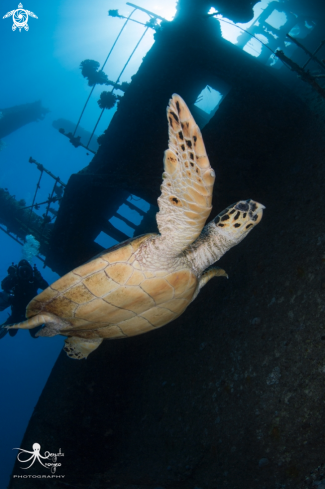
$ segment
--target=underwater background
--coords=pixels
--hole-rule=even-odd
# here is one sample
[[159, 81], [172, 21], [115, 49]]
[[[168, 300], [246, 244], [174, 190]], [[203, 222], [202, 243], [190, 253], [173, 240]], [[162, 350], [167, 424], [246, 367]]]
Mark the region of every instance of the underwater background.
[[[134, 7], [118, 0], [90, 2], [70, 0], [58, 0], [52, 3], [30, 0], [18, 8], [31, 10], [38, 18], [28, 17], [29, 30], [12, 30], [13, 17], [1, 18], [19, 7], [11, 0], [3, 0], [1, 4], [0, 35], [1, 57], [0, 128], [0, 188], [14, 197], [21, 207], [31, 206], [39, 176], [39, 168], [28, 160], [33, 158], [66, 184], [71, 176], [89, 165], [98, 147], [95, 139], [104, 133], [118, 108], [118, 102], [111, 108], [103, 112], [89, 148], [73, 146], [66, 135], [77, 122], [91, 89], [81, 74], [80, 63], [85, 60], [96, 60], [102, 66], [126, 19]], [[223, 39], [247, 54], [272, 71], [277, 83], [287, 87], [279, 96], [280, 104], [289, 119], [273, 116], [271, 112], [264, 114], [275, 135], [285, 131], [287, 126], [304, 113], [300, 105], [291, 104], [289, 94], [301, 92], [303, 101], [314, 106], [318, 118], [324, 120], [320, 99], [299, 79], [270, 52], [278, 47], [302, 64], [306, 61], [295, 44], [284, 37], [287, 31], [301, 42], [309, 42], [316, 50], [318, 43], [311, 40], [318, 20], [313, 11], [307, 16], [308, 8], [304, 6], [301, 14], [299, 1], [280, 2], [263, 0], [255, 5], [247, 19], [240, 22], [237, 15], [227, 17], [225, 2], [203, 2], [206, 14], [220, 11], [220, 17], [214, 19], [216, 38], [220, 30]], [[17, 454], [15, 448], [22, 447], [22, 439], [35, 407], [63, 346], [63, 337], [33, 339], [26, 331], [19, 331], [15, 337], [6, 336], [0, 340], [0, 396], [0, 488], [8, 486]], [[147, 28], [148, 14], [139, 9], [125, 28], [104, 68], [109, 80], [117, 80], [126, 62], [127, 66], [117, 83], [131, 83], [144, 58], [155, 43], [156, 31], [150, 25], [128, 64], [128, 58]], [[130, 192], [124, 200], [131, 203], [133, 210], [124, 203], [118, 206], [117, 215], [109, 220], [117, 230], [113, 237], [101, 232], [94, 241], [107, 249], [118, 242], [119, 231], [128, 237], [139, 234], [138, 227], [149, 209], [155, 211], [153, 204], [146, 201], [145, 192], [137, 194]], [[220, 107], [223, 118], [222, 103], [231, 91], [230, 83], [221, 80], [213, 87], [208, 83], [193, 98], [193, 114], [202, 129], [206, 126], [208, 140], [213, 141], [216, 129], [213, 125], [213, 117]], [[241, 175], [229, 191], [220, 192], [219, 204], [225, 201], [229, 204], [237, 199], [237, 192], [244, 192], [243, 198], [252, 197], [265, 202], [266, 189], [259, 195], [245, 195], [252, 190], [248, 182], [252, 176], [265, 184], [268, 172], [248, 165], [248, 158], [239, 155], [232, 168], [220, 170], [220, 181], [230, 180], [231, 170]], [[0, 219], [0, 281], [6, 276], [8, 267], [22, 259], [22, 240], [16, 241], [4, 231], [11, 231]], [[24, 123], [7, 134], [1, 123], [5, 118], [9, 108], [39, 102], [46, 111], [35, 121]], [[88, 133], [82, 141], [85, 147], [101, 112], [97, 102], [105, 86], [96, 85], [79, 126]], [[151, 474], [151, 481], [141, 481], [149, 487], [219, 488], [240, 486], [206, 481], [197, 486], [194, 478], [177, 486], [176, 480], [156, 476], [155, 483]], [[171, 22], [176, 16], [177, 0], [141, 0], [139, 6]], [[53, 189], [54, 180], [48, 175], [44, 174], [35, 202], [46, 202]], [[36, 257], [30, 262], [36, 265], [46, 281], [51, 284], [60, 276], [48, 266], [43, 269], [43, 261]], [[269, 385], [277, 385], [280, 374], [276, 366], [269, 375]], [[251, 327], [258, 327], [264, 314], [256, 312], [250, 319]], [[261, 451], [256, 470], [269, 464], [268, 455]], [[212, 149], [210, 158], [218, 176], [217, 151]], [[269, 166], [272, 160], [272, 138], [269, 132], [268, 148]], [[10, 313], [10, 308], [0, 312], [0, 323], [4, 322]], [[278, 423], [268, 427], [274, 438], [278, 437]], [[292, 178], [302, 170], [298, 165], [292, 164], [291, 173]], [[232, 390], [230, 382], [224, 381], [220, 388], [227, 392]], [[41, 218], [46, 210], [46, 204], [34, 210]], [[65, 135], [58, 131], [65, 123], [62, 118], [74, 124], [66, 126]], [[298, 462], [290, 464], [289, 476], [294, 476]], [[215, 407], [214, 425], [220, 423], [218, 407]], [[112, 484], [100, 481], [95, 487], [116, 487]], [[297, 272], [299, 279], [307, 275], [304, 266]], [[205, 349], [209, 342], [202, 339], [199, 346], [201, 352]], [[157, 413], [150, 413], [156, 420], [163, 416], [157, 407]], [[160, 135], [167, 147], [167, 123], [164, 134]], [[313, 75], [325, 72], [313, 65]], [[217, 440], [210, 450], [214, 453], [219, 450]], [[166, 461], [166, 469], [169, 474], [175, 469]], [[246, 373], [246, 383], [250, 384], [253, 374]], [[125, 91], [116, 89], [115, 93], [122, 99]], [[243, 32], [251, 27], [255, 38]], [[56, 213], [51, 213], [51, 225], [55, 223]], [[320, 246], [324, 243], [323, 233], [319, 232]], [[187, 6], [184, 0], [179, 3], [185, 12]], [[222, 288], [226, 304], [229, 293]], [[258, 83], [253, 97], [259, 97]], [[287, 487], [266, 484], [261, 487]], [[52, 207], [58, 212], [59, 206], [56, 202]], [[247, 257], [249, 252], [247, 248], [241, 253]], [[195, 3], [188, 1], [189, 11]], [[262, 46], [261, 42], [270, 45], [270, 49]], [[294, 325], [301, 330], [301, 321]], [[192, 461], [188, 462], [183, 467], [191, 467]], [[147, 232], [156, 230], [149, 228], [140, 231]], [[70, 245], [79, 247], [78, 240]], [[166, 95], [166, 105], [172, 92]], [[65, 487], [55, 485], [43, 486], [39, 487]], [[264, 270], [265, 264], [255, 265]], [[284, 110], [287, 99], [289, 110]], [[269, 188], [269, 193], [280, 191]], [[121, 487], [132, 487], [126, 482]], [[162, 154], [158, 164], [162, 167]], [[227, 470], [222, 470], [225, 480]], [[271, 296], [266, 307], [273, 301]], [[72, 365], [73, 373], [78, 366]], [[265, 233], [272, 232], [268, 226]], [[210, 305], [214, 299], [209, 295]], [[71, 477], [68, 483], [75, 484]], [[134, 228], [126, 223], [134, 223]]]
[[[0, 43], [1, 47], [1, 83], [0, 110], [40, 100], [43, 107], [49, 110], [44, 119], [25, 125], [3, 138], [0, 154], [0, 187], [9, 191], [18, 200], [24, 199], [26, 206], [31, 205], [39, 176], [37, 168], [28, 162], [31, 156], [41, 163], [56, 176], [66, 183], [71, 174], [79, 171], [90, 162], [91, 154], [82, 148], [75, 149], [52, 125], [53, 121], [63, 118], [76, 123], [90, 91], [86, 81], [82, 78], [79, 66], [84, 59], [95, 59], [103, 63], [124, 21], [108, 17], [108, 9], [122, 8], [124, 14], [129, 15], [131, 9], [121, 2], [97, 2], [91, 5], [87, 2], [67, 1], [47, 2], [31, 1], [28, 5], [24, 2], [23, 7], [35, 13], [39, 19], [29, 17], [29, 31], [12, 31], [12, 17], [1, 19], [8, 12], [18, 8], [15, 2], [3, 1], [1, 7]], [[63, 345], [63, 338], [55, 337], [44, 349], [26, 332], [20, 332], [12, 339], [8, 334], [0, 341], [1, 383], [1, 426], [0, 457], [1, 461], [0, 486], [6, 488], [17, 452], [11, 449], [20, 446], [24, 431], [54, 363]], [[112, 80], [116, 79], [144, 30], [143, 26], [131, 22], [108, 62], [106, 72]], [[0, 279], [4, 278], [11, 263], [18, 263], [22, 258], [22, 246], [1, 231], [0, 240], [1, 257], [0, 264]], [[153, 43], [153, 33], [149, 31], [126, 68], [121, 81], [129, 81], [138, 68], [142, 58]], [[96, 103], [103, 87], [97, 86], [82, 120], [82, 127], [91, 132], [101, 111]], [[141, 5], [171, 20], [175, 11], [175, 1], [166, 1], [155, 4], [147, 0]], [[53, 180], [46, 174], [37, 195], [36, 203], [46, 201], [53, 188]], [[43, 270], [43, 263], [35, 257], [34, 262], [49, 284], [59, 277], [48, 267]], [[96, 131], [99, 136], [107, 127], [117, 107], [104, 113]], [[9, 314], [9, 308], [0, 313], [0, 323], [4, 322]], [[140, 12], [136, 18], [141, 22], [149, 17]], [[39, 216], [45, 212], [45, 205], [39, 209]]]

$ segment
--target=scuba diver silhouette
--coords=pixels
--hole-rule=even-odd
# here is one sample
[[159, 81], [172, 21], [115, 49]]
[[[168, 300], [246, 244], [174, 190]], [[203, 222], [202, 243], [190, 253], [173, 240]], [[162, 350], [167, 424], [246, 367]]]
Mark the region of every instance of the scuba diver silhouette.
[[[0, 312], [11, 306], [11, 314], [5, 322], [0, 327], [5, 325], [12, 324], [25, 320], [25, 314], [27, 305], [37, 294], [38, 288], [43, 290], [48, 287], [48, 283], [43, 278], [41, 274], [37, 269], [35, 264], [33, 269], [27, 260], [23, 259], [16, 265], [12, 264], [8, 269], [8, 275], [2, 280], [1, 285], [3, 292], [0, 291]], [[32, 337], [35, 337], [35, 335], [40, 328], [35, 328], [29, 331]], [[10, 329], [9, 332], [10, 336], [15, 336], [19, 329]], [[8, 330], [4, 329], [0, 329], [0, 339], [4, 337]]]

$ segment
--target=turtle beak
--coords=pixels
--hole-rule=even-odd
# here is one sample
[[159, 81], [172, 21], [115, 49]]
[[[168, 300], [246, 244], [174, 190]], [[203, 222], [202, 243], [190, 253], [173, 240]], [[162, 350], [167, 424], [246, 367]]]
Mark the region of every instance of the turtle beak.
[[255, 224], [258, 224], [261, 220], [263, 216], [263, 211], [265, 208], [265, 206], [255, 201], [251, 200], [249, 202], [248, 200], [249, 208], [250, 208], [249, 213], [251, 217], [251, 220], [255, 222]]

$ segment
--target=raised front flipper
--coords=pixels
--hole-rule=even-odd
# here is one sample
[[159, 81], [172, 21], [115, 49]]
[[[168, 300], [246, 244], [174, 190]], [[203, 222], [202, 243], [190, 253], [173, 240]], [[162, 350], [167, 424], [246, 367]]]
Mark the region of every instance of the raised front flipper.
[[167, 240], [170, 249], [169, 253], [173, 253], [175, 257], [190, 245], [200, 234], [212, 208], [211, 204], [215, 174], [209, 163], [201, 133], [183, 99], [175, 93], [169, 103], [167, 113], [169, 132], [169, 149], [165, 151], [163, 181], [161, 188], [161, 194], [158, 200], [159, 212], [156, 217], [160, 235]]

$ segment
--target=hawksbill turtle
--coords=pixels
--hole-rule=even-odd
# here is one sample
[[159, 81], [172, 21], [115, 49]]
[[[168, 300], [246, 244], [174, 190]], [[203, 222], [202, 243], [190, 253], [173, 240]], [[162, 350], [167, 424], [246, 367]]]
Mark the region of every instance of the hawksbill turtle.
[[160, 234], [148, 234], [128, 240], [105, 251], [88, 262], [66, 274], [33, 299], [27, 307], [26, 314], [27, 320], [6, 328], [30, 329], [45, 324], [37, 336], [53, 336], [58, 334], [67, 336], [64, 349], [70, 358], [84, 359], [101, 344], [104, 339], [123, 338], [151, 331], [168, 323], [179, 317], [196, 297], [204, 285], [214, 276], [227, 276], [225, 271], [217, 267], [210, 267], [231, 248], [240, 242], [261, 221], [264, 206], [252, 200], [242, 200], [228, 207], [204, 227], [212, 208], [211, 204], [215, 174], [209, 163], [201, 133], [183, 99], [175, 93], [169, 102], [167, 113], [169, 132], [169, 148], [165, 151], [163, 181], [158, 201], [159, 211], [156, 217]]

